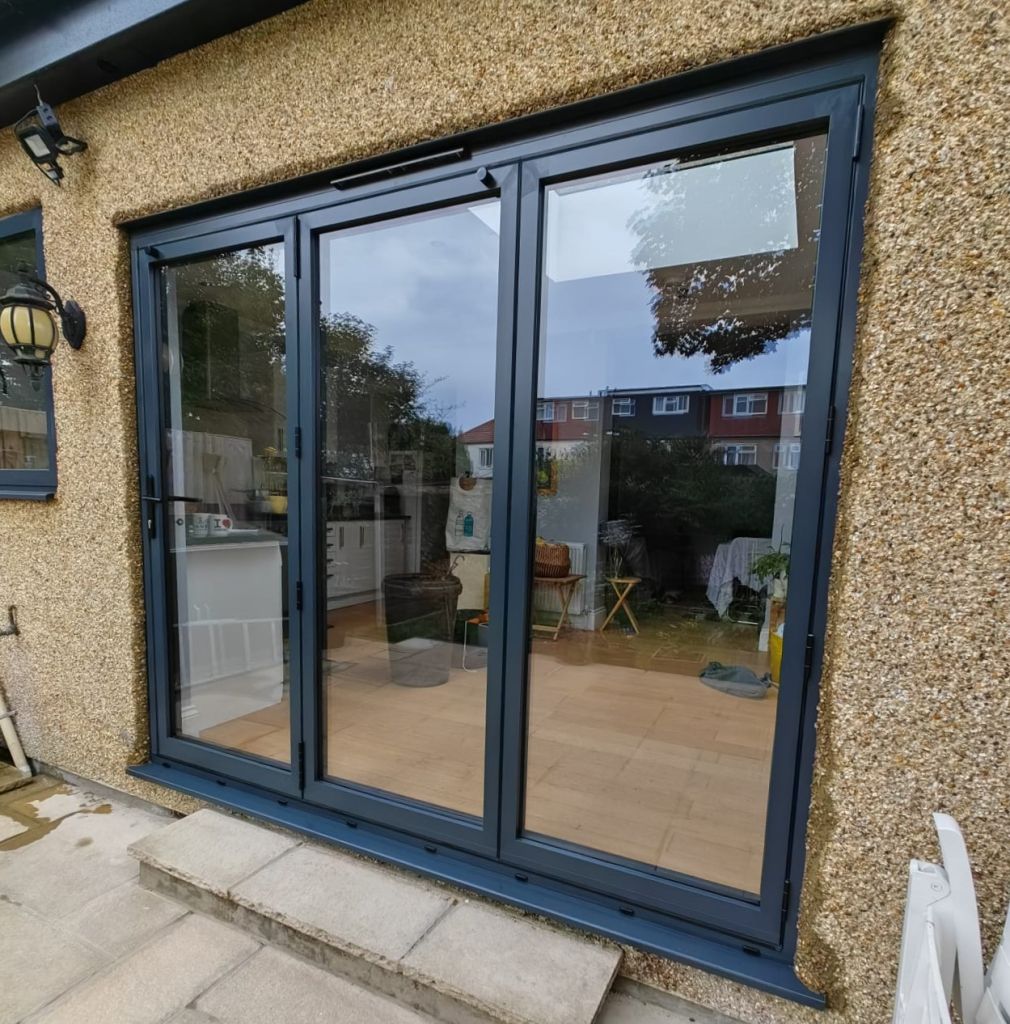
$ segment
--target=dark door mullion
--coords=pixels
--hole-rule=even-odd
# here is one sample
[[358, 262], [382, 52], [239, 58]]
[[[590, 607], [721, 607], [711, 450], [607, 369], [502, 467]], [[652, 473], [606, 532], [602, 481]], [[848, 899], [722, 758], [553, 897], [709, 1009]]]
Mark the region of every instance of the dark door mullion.
[[[782, 941], [783, 899], [794, 810], [794, 790], [800, 718], [803, 708], [803, 662], [807, 625], [816, 595], [813, 567], [820, 537], [825, 464], [816, 458], [817, 438], [823, 436], [829, 407], [849, 208], [847, 200], [852, 173], [851, 146], [860, 89], [854, 85], [709, 118], [619, 141], [553, 155], [523, 164], [518, 269], [511, 512], [509, 540], [509, 621], [506, 642], [506, 694], [503, 739], [502, 859], [529, 870], [550, 874], [641, 905], [684, 916], [775, 945]], [[809, 407], [803, 426], [804, 457], [797, 489], [790, 573], [790, 619], [787, 627], [782, 676], [788, 680], [777, 712], [771, 759], [760, 895], [736, 894], [704, 880], [657, 875], [646, 865], [605, 857], [523, 833], [528, 706], [530, 589], [532, 540], [535, 532], [534, 437], [537, 393], [544, 184], [573, 179], [700, 146], [733, 145], [734, 139], [781, 138], [819, 124], [828, 127], [828, 152], [822, 185], [825, 211], [817, 253], [812, 319], [816, 317], [807, 387]]]
[[[325, 556], [321, 501], [321, 359], [319, 324], [321, 299], [319, 238], [325, 233], [377, 223], [394, 223], [401, 217], [497, 196], [500, 204], [496, 377], [494, 412], [496, 422], [508, 424], [511, 416], [512, 353], [518, 176], [515, 165], [491, 166], [490, 178], [479, 177], [472, 171], [423, 185], [411, 184], [398, 193], [383, 193], [311, 213], [301, 219], [301, 273], [299, 302], [304, 451], [312, 455], [303, 459], [303, 572], [305, 605], [302, 648], [305, 667], [303, 705], [306, 774], [304, 798], [355, 819], [396, 828], [432, 841], [491, 856], [497, 855], [500, 783], [502, 680], [500, 630], [492, 629], [488, 661], [482, 818], [473, 820], [451, 811], [326, 775], [325, 703], [322, 692], [322, 645], [326, 637]], [[497, 468], [498, 458], [508, 467], [507, 425], [504, 438], [495, 442], [495, 486], [492, 491], [491, 548], [494, 561], [489, 599], [489, 621], [504, 621], [507, 609], [507, 575], [504, 564], [509, 505], [507, 474]]]
[[[137, 259], [137, 296], [142, 313], [137, 332], [138, 363], [143, 390], [143, 413], [139, 422], [143, 494], [156, 500], [143, 503], [142, 518], [151, 625], [148, 658], [152, 704], [152, 747], [161, 761], [188, 764], [220, 774], [223, 785], [227, 779], [255, 784], [288, 797], [299, 793], [295, 760], [285, 765], [174, 734], [170, 608], [168, 597], [172, 502], [165, 498], [170, 492], [163, 449], [169, 414], [164, 399], [169, 364], [163, 357], [165, 317], [158, 277], [163, 268], [263, 244], [285, 242], [285, 320], [286, 358], [293, 354], [287, 348], [293, 327], [290, 319], [293, 308], [291, 254], [292, 220], [256, 223], [220, 233], [175, 241], [162, 247], [140, 250]], [[289, 639], [294, 623], [290, 622], [295, 610], [292, 567], [289, 560]], [[289, 691], [294, 697], [297, 654], [288, 664]], [[145, 526], [149, 513], [158, 521], [152, 536]], [[288, 722], [294, 736], [297, 725], [293, 719]], [[289, 379], [287, 390], [289, 405], [292, 383]], [[289, 432], [286, 440], [290, 450], [293, 439]]]

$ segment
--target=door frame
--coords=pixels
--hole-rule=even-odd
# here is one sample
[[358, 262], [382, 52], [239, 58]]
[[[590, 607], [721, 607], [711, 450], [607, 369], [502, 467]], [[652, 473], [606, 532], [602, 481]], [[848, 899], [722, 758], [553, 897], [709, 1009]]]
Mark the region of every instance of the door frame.
[[323, 234], [365, 225], [394, 223], [402, 217], [498, 196], [500, 204], [497, 335], [495, 374], [495, 422], [502, 425], [501, 476], [496, 472], [492, 493], [491, 546], [493, 565], [507, 565], [509, 489], [507, 440], [511, 431], [512, 366], [519, 168], [514, 164], [488, 164], [481, 176], [470, 169], [427, 184], [418, 184], [309, 213], [299, 218], [302, 268], [301, 319], [306, 325], [301, 389], [312, 415], [305, 420], [305, 451], [316, 454], [303, 483], [302, 558], [306, 581], [302, 663], [311, 668], [305, 678], [304, 733], [306, 747], [304, 799], [344, 814], [354, 821], [359, 818], [384, 826], [396, 828], [420, 838], [493, 857], [498, 851], [503, 675], [503, 638], [507, 607], [504, 569], [491, 573], [489, 621], [503, 624], [490, 630], [486, 699], [483, 818], [477, 819], [353, 783], [326, 778], [322, 769], [325, 747], [320, 646], [325, 635], [325, 530], [320, 511], [321, 446], [318, 435], [321, 416], [319, 321], [319, 248]]
[[[784, 871], [780, 909], [769, 905], [751, 933], [721, 914], [691, 919], [614, 899], [595, 889], [448, 844], [436, 848], [412, 834], [340, 814], [299, 799], [300, 788], [280, 792], [276, 774], [249, 782], [242, 773], [249, 760], [230, 755], [201, 757], [202, 745], [170, 738], [162, 658], [167, 639], [155, 613], [164, 601], [164, 574], [158, 543], [142, 531], [151, 743], [151, 762], [130, 769], [132, 774], [290, 826], [594, 930], [639, 947], [680, 959], [816, 1006], [824, 1001], [798, 983], [788, 966], [794, 956], [813, 771], [818, 700], [840, 470], [856, 325], [858, 274], [868, 185], [880, 43], [889, 23], [882, 21], [849, 29], [491, 127], [472, 130], [351, 164], [347, 173], [394, 167], [395, 179], [378, 176], [351, 189], [334, 191], [328, 172], [128, 223], [132, 258], [140, 462], [139, 495], [161, 496], [149, 486], [148, 475], [159, 470], [159, 437], [151, 428], [151, 408], [160, 396], [152, 381], [153, 267], [174, 242], [205, 250], [208, 238], [257, 225], [293, 222], [296, 237], [313, 212], [382, 197], [411, 185], [429, 185], [486, 166], [540, 160], [578, 147], [625, 140], [644, 131], [688, 125], [710, 115], [746, 114], [773, 101], [799, 101], [847, 86], [855, 88], [849, 193], [837, 197], [837, 217], [845, 224], [832, 384], [820, 516], [808, 528], [817, 532], [812, 609], [804, 657], [808, 681], [796, 705], [791, 791], [782, 795]], [[458, 154], [450, 164], [407, 168], [408, 161], [450, 150]], [[303, 236], [285, 270], [298, 276], [306, 248]], [[723, 894], [705, 893], [715, 904], [740, 905]], [[138, 502], [142, 520], [157, 503]]]
[[[849, 85], [715, 115], [621, 139], [596, 143], [523, 162], [519, 241], [512, 489], [509, 578], [511, 615], [507, 640], [501, 856], [510, 863], [608, 894], [636, 906], [684, 917], [768, 943], [779, 941], [788, 874], [801, 716], [809, 675], [807, 653], [816, 593], [817, 561], [826, 498], [827, 448], [824, 442], [832, 418], [834, 373], [844, 275], [848, 206], [853, 174], [852, 145], [857, 126], [860, 92], [858, 85]], [[533, 461], [541, 299], [545, 185], [592, 176], [707, 148], [736, 149], [822, 130], [826, 133], [822, 210], [812, 303], [810, 349], [802, 439], [805, 453], [798, 472], [790, 549], [790, 614], [787, 621], [768, 790], [761, 888], [758, 897], [690, 876], [659, 875], [625, 858], [602, 856], [558, 839], [548, 841], [522, 834], [529, 654], [530, 583], [536, 515]]]
[[169, 544], [170, 496], [165, 493], [164, 431], [168, 423], [164, 399], [167, 368], [162, 357], [163, 302], [158, 282], [160, 269], [259, 245], [280, 243], [284, 245], [286, 390], [288, 409], [287, 445], [289, 501], [297, 507], [301, 473], [296, 442], [301, 414], [298, 373], [298, 311], [297, 307], [296, 222], [292, 219], [255, 221], [245, 226], [144, 247], [134, 252], [138, 298], [137, 333], [150, 341], [138, 346], [137, 367], [140, 438], [142, 451], [141, 524], [145, 547], [145, 594], [147, 613], [149, 690], [152, 726], [158, 741], [151, 746], [156, 755], [219, 773], [224, 777], [257, 785], [281, 794], [300, 796], [299, 770], [301, 695], [299, 686], [301, 617], [296, 614], [301, 573], [298, 523], [296, 517], [289, 520], [287, 589], [289, 636], [288, 685], [291, 708], [290, 761], [285, 765], [174, 734], [173, 718], [171, 613], [168, 586], [171, 578]]

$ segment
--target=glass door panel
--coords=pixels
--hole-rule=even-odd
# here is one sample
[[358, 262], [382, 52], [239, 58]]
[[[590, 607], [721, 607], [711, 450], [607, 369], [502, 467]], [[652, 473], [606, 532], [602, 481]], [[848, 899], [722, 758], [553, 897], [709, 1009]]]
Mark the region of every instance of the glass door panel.
[[319, 235], [321, 447], [320, 530], [325, 536], [318, 573], [325, 579], [324, 635], [322, 640], [323, 736], [322, 765], [324, 776], [478, 819], [483, 815], [488, 640], [496, 624], [489, 619], [495, 382], [498, 320], [499, 199], [489, 198]]
[[787, 625], [790, 548], [801, 443], [825, 161], [825, 134], [696, 159], [666, 160], [544, 187], [535, 454], [536, 536], [530, 592], [524, 835], [659, 875], [688, 876], [747, 894], [759, 894], [783, 641]]
[[269, 762], [291, 763], [288, 578], [288, 412], [284, 248], [281, 243], [252, 247], [159, 268], [163, 350], [163, 493], [167, 508], [167, 573], [172, 734]]

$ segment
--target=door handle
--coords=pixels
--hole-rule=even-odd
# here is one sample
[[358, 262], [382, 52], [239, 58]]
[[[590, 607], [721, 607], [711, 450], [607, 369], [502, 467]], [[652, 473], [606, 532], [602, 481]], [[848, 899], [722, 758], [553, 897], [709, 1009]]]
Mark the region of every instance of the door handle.
[[[156, 518], [153, 510], [149, 510], [147, 514], [146, 524], [149, 537], [153, 539], [156, 537], [157, 531]], [[152, 493], [141, 494], [141, 501], [146, 506], [161, 503], [161, 499]], [[154, 477], [149, 475], [146, 480], [148, 490], [153, 491], [155, 482]]]

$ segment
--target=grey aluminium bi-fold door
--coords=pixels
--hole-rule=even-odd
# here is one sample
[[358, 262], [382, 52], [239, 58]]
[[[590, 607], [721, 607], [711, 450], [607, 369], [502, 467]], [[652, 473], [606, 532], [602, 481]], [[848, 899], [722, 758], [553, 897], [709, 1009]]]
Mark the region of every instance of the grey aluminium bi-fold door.
[[145, 530], [154, 749], [158, 760], [265, 796], [350, 845], [368, 832], [418, 851], [415, 866], [483, 887], [533, 885], [615, 912], [652, 949], [674, 921], [776, 954], [784, 947], [810, 741], [848, 352], [842, 321], [850, 304], [863, 85], [825, 73], [802, 88], [746, 87], [486, 146], [477, 156], [462, 148], [390, 179], [348, 178], [334, 191], [145, 232], [135, 250]]

